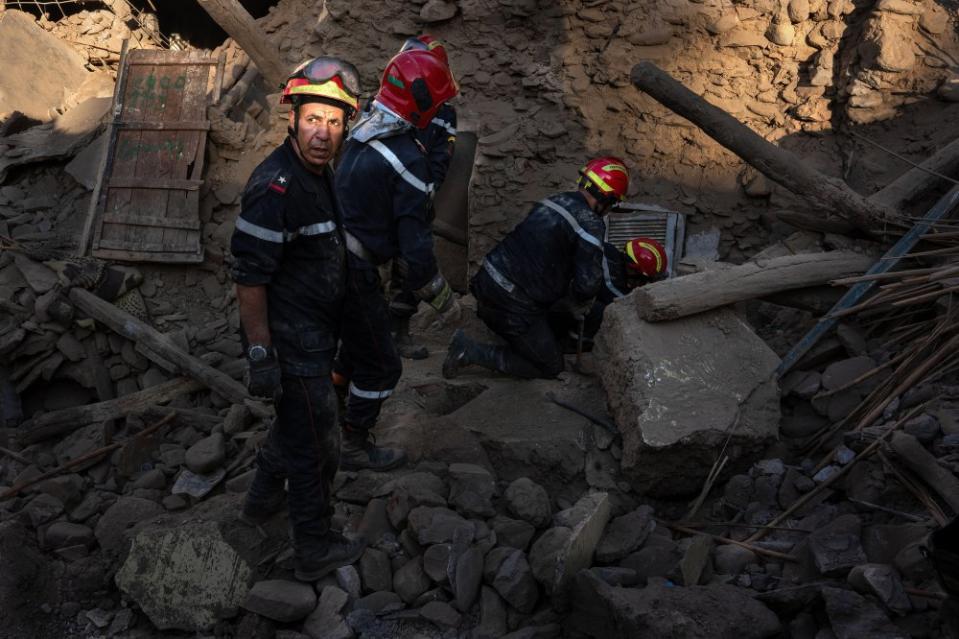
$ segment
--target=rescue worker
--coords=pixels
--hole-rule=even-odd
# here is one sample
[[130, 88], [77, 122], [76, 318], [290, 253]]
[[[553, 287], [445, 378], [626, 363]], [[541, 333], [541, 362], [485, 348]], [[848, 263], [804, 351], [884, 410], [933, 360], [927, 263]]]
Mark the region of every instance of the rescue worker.
[[[626, 242], [621, 250], [609, 242], [604, 242], [603, 271], [603, 284], [591, 309], [584, 319], [582, 337], [582, 350], [587, 351], [591, 350], [593, 340], [601, 325], [605, 308], [615, 300], [626, 295], [635, 288], [665, 277], [668, 266], [668, 260], [665, 249], [660, 242], [652, 238], [638, 237]], [[551, 322], [554, 332], [558, 335], [566, 335], [566, 352], [576, 352], [579, 346], [579, 323], [566, 313], [551, 313]]]
[[405, 462], [405, 453], [397, 449], [376, 446], [371, 432], [377, 420], [383, 401], [391, 395], [403, 369], [391, 331], [389, 310], [382, 288], [377, 266], [396, 259], [416, 300], [428, 302], [439, 314], [457, 313], [459, 307], [435, 260], [429, 217], [430, 201], [433, 190], [427, 155], [415, 136], [418, 129], [427, 127], [443, 104], [458, 92], [448, 67], [429, 51], [411, 50], [397, 54], [388, 64], [370, 110], [355, 126], [343, 150], [336, 176], [336, 189], [341, 207], [347, 248], [348, 289], [342, 326], [341, 346], [335, 377], [349, 381], [343, 425], [342, 469], [354, 470], [365, 468], [382, 470], [395, 467]]
[[233, 258], [232, 277], [235, 283], [244, 345], [249, 366], [248, 385], [251, 395], [275, 401], [276, 417], [257, 457], [257, 470], [243, 506], [241, 519], [251, 524], [260, 524], [287, 505], [293, 534], [295, 578], [313, 582], [338, 567], [354, 562], [364, 551], [365, 541], [349, 540], [331, 530], [331, 485], [338, 467], [340, 435], [330, 374], [346, 289], [345, 247], [341, 232], [330, 162], [337, 154], [358, 105], [359, 79], [355, 66], [333, 57], [318, 57], [299, 66], [288, 79], [280, 102], [291, 104], [287, 139], [253, 171], [242, 196], [242, 207], [231, 242]]
[[601, 157], [589, 161], [581, 170], [577, 190], [554, 195], [534, 205], [528, 216], [485, 256], [482, 267], [471, 280], [471, 289], [477, 301], [477, 314], [493, 331], [506, 340], [505, 346], [475, 343], [460, 330], [454, 332], [443, 367], [444, 378], [455, 377], [462, 366], [473, 364], [522, 378], [553, 378], [565, 369], [563, 350], [549, 323], [550, 310], [561, 310], [579, 322], [591, 308], [603, 284], [603, 239], [606, 230], [602, 218], [614, 204], [624, 198], [628, 189], [629, 175], [622, 161], [613, 157]]
[[[455, 108], [446, 101], [426, 127], [416, 130], [416, 138], [425, 150], [428, 160], [434, 195], [440, 188], [446, 177], [455, 147], [457, 122]], [[394, 262], [392, 270], [390, 312], [395, 343], [401, 356], [412, 359], [424, 359], [429, 355], [426, 347], [414, 343], [409, 330], [410, 319], [416, 312], [419, 303]], [[430, 52], [449, 68], [448, 56], [444, 44], [427, 34], [413, 38], [407, 38], [399, 53], [411, 50], [424, 50]], [[429, 219], [432, 224], [434, 213], [431, 201]]]

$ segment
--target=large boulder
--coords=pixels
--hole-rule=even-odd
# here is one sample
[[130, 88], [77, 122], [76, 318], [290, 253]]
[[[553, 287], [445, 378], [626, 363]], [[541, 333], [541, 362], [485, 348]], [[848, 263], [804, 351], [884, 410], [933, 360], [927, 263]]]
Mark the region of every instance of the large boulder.
[[780, 360], [737, 314], [725, 308], [668, 322], [650, 323], [640, 319], [636, 306], [637, 296], [628, 296], [607, 307], [594, 352], [609, 406], [623, 439], [622, 469], [639, 491], [659, 496], [680, 496], [698, 493], [721, 449], [731, 458], [729, 468], [736, 468], [736, 461], [759, 453], [777, 437], [780, 414], [779, 392], [775, 370]]
[[115, 577], [116, 584], [125, 595], [135, 601], [159, 630], [175, 629], [196, 632], [208, 631], [221, 619], [235, 615], [247, 597], [257, 563], [261, 558], [256, 554], [257, 544], [262, 541], [255, 529], [238, 523], [235, 515], [239, 498], [221, 495], [181, 516], [158, 518], [134, 529], [132, 543], [123, 563]]

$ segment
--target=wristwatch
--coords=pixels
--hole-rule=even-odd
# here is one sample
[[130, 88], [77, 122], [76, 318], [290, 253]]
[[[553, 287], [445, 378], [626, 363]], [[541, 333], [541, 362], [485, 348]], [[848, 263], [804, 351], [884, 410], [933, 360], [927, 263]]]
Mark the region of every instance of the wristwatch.
[[251, 362], [259, 362], [265, 360], [269, 355], [269, 351], [267, 347], [261, 344], [251, 344], [247, 351], [247, 359]]

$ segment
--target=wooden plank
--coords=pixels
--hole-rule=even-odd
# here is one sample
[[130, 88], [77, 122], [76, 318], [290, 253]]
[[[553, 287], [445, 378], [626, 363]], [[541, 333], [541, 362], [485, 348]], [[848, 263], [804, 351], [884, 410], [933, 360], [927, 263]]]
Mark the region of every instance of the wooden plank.
[[208, 53], [196, 50], [184, 51], [138, 49], [133, 51], [130, 60], [130, 65], [149, 65], [153, 66], [164, 65], [191, 65], [216, 64], [216, 60], [210, 58]]
[[236, 0], [199, 0], [197, 1], [252, 59], [272, 90], [281, 88], [287, 79], [287, 75], [290, 70], [284, 62], [277, 47], [265, 35], [244, 7]]
[[105, 176], [110, 173], [116, 139], [118, 131], [113, 124], [122, 109], [122, 99], [127, 77], [125, 60], [127, 56], [129, 40], [124, 38], [121, 50], [121, 60], [119, 65], [118, 76], [114, 89], [112, 111], [113, 117], [107, 127], [106, 136], [107, 142], [105, 146], [104, 153], [100, 160], [96, 183], [91, 198], [76, 254], [81, 257], [85, 256], [89, 248], [92, 232], [97, 215], [107, 201], [102, 192]]
[[138, 177], [122, 177], [110, 179], [109, 188], [122, 189], [147, 189], [180, 190], [191, 191], [200, 189], [203, 180], [172, 179], [159, 179], [146, 176]]
[[131, 262], [148, 262], [190, 264], [198, 264], [204, 262], [204, 256], [202, 249], [197, 253], [182, 252], [144, 251], [133, 251], [125, 249], [120, 250], [109, 248], [103, 248], [97, 250], [97, 256], [103, 259]]
[[210, 128], [210, 121], [174, 121], [170, 122], [164, 121], [159, 122], [153, 121], [121, 121], [114, 124], [122, 129], [156, 130], [179, 131], [208, 131]]
[[130, 224], [136, 226], [149, 226], [153, 227], [198, 230], [202, 227], [199, 219], [166, 217], [141, 215], [135, 218], [114, 214], [105, 214], [102, 218], [103, 223], [124, 224]]

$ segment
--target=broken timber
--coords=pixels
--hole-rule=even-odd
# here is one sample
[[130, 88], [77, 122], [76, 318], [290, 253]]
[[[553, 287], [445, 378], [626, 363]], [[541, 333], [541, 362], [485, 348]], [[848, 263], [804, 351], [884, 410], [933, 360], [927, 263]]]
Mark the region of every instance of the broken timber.
[[76, 307], [84, 312], [90, 317], [104, 324], [131, 341], [144, 344], [153, 352], [180, 367], [183, 373], [199, 381], [233, 403], [242, 404], [250, 398], [244, 386], [224, 373], [213, 368], [180, 348], [153, 328], [110, 303], [83, 289], [71, 288], [69, 295], [70, 299]]
[[200, 5], [219, 25], [249, 56], [272, 89], [281, 89], [285, 83], [289, 70], [283, 62], [277, 47], [270, 42], [251, 16], [237, 0], [197, 0]]
[[825, 210], [841, 215], [867, 234], [874, 235], [885, 220], [897, 216], [896, 210], [882, 204], [870, 201], [855, 192], [840, 180], [825, 175], [807, 166], [794, 154], [771, 143], [721, 109], [711, 104], [685, 87], [651, 62], [641, 62], [632, 68], [631, 79], [634, 85], [677, 114], [689, 120], [721, 145], [732, 151], [770, 179]]
[[737, 302], [785, 291], [823, 284], [844, 274], [862, 273], [873, 264], [873, 258], [850, 251], [833, 251], [824, 253], [812, 253], [771, 258], [720, 269], [712, 269], [689, 275], [653, 283], [635, 290], [640, 316], [647, 321], [673, 320]]

